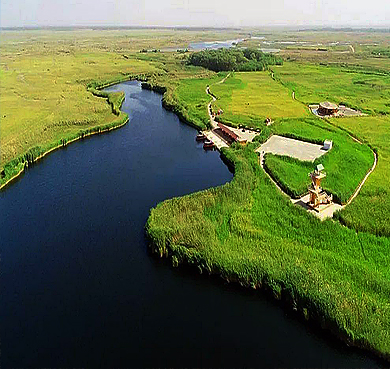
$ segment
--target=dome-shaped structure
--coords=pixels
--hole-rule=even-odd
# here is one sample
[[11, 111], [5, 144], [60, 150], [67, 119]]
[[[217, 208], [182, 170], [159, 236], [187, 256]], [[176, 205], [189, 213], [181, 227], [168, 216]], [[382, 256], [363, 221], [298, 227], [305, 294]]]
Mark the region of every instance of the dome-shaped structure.
[[336, 104], [328, 102], [323, 102], [319, 104], [318, 113], [318, 114], [323, 115], [332, 115], [338, 112], [338, 107]]

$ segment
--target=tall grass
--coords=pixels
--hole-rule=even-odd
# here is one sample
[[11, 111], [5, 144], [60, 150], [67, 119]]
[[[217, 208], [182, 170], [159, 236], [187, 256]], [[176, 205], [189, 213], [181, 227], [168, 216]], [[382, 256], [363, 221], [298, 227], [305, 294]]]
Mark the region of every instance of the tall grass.
[[367, 180], [361, 190], [359, 196], [356, 197], [351, 204], [338, 214], [338, 218], [342, 223], [361, 231], [368, 231], [380, 236], [385, 236], [390, 237], [390, 210], [390, 150], [389, 146], [390, 138], [390, 116], [381, 116], [379, 117], [366, 117], [339, 119], [332, 119], [331, 122], [336, 125], [351, 132], [365, 142], [369, 143], [377, 153], [378, 157], [378, 162], [376, 167]]
[[309, 319], [314, 319], [349, 342], [371, 349], [390, 358], [389, 265], [390, 240], [365, 233], [358, 233], [330, 220], [322, 222], [293, 204], [279, 192], [260, 167], [252, 146], [225, 150], [224, 154], [235, 166], [235, 176], [232, 182], [220, 187], [165, 201], [152, 210], [147, 223], [147, 230], [153, 250], [161, 255], [170, 256], [175, 263], [187, 263], [196, 265], [205, 272], [220, 274], [223, 278], [256, 288], [267, 286], [277, 298], [285, 298], [295, 306]]
[[346, 203], [354, 193], [356, 189], [366, 174], [371, 168], [374, 162], [374, 156], [370, 148], [367, 144], [360, 144], [353, 139], [345, 132], [332, 126], [325, 121], [315, 118], [306, 118], [305, 120], [291, 119], [281, 121], [270, 127], [274, 133], [297, 139], [311, 142], [319, 144], [323, 144], [324, 140], [329, 139], [333, 141], [333, 147], [329, 152], [318, 158], [312, 163], [303, 162], [298, 160], [274, 157], [265, 157], [265, 163], [270, 173], [281, 185], [287, 192], [295, 197], [299, 197], [307, 191], [308, 177], [308, 173], [312, 171], [314, 167], [320, 163], [324, 165], [327, 176], [323, 181], [322, 185], [324, 189], [333, 194], [335, 201], [342, 203]]
[[[104, 124], [100, 124], [79, 130], [77, 132], [63, 133], [61, 138], [42, 145], [37, 145], [31, 148], [25, 153], [11, 160], [4, 165], [0, 173], [0, 188], [9, 182], [22, 171], [43, 156], [54, 149], [65, 146], [69, 143], [75, 140], [86, 137], [90, 135], [107, 131], [124, 125], [128, 120], [128, 115], [125, 113], [120, 111], [121, 106], [125, 98], [125, 94], [122, 92], [110, 93], [104, 91], [100, 91], [97, 82], [93, 83], [93, 88], [89, 87], [89, 90], [96, 96], [106, 98], [108, 103], [110, 106], [113, 114], [115, 114], [116, 118]], [[62, 126], [69, 122], [65, 122], [58, 125]], [[77, 122], [70, 125], [72, 126], [78, 125]], [[112, 83], [117, 82], [114, 79]], [[80, 124], [82, 127], [83, 123]]]

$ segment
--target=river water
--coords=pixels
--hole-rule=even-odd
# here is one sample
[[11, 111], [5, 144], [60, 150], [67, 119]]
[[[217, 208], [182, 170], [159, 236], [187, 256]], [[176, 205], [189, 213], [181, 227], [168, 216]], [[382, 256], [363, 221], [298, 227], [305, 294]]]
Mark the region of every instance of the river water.
[[221, 161], [217, 152], [205, 152], [195, 141], [195, 130], [179, 122], [176, 116], [161, 107], [161, 95], [141, 89], [138, 82], [126, 82], [108, 89], [112, 91], [124, 90], [127, 96], [122, 109], [129, 113], [131, 122], [118, 130], [79, 141], [46, 157], [0, 194], [1, 286], [1, 367], [176, 367], [230, 367], [234, 366], [269, 367], [331, 366], [336, 367], [379, 367], [377, 362], [300, 322], [263, 294], [228, 285], [219, 279], [198, 275], [195, 270], [174, 269], [167, 263], [148, 254], [144, 233], [144, 226], [151, 208], [164, 199], [219, 185], [231, 180], [232, 175]]

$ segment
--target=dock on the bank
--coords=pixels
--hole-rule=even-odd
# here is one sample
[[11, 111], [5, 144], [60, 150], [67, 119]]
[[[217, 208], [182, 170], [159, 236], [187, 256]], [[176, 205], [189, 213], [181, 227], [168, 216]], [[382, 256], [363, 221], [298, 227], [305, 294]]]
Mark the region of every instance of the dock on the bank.
[[229, 146], [222, 138], [212, 131], [202, 131], [202, 132], [207, 138], [209, 140], [213, 142], [218, 150], [220, 151], [223, 147], [229, 147]]

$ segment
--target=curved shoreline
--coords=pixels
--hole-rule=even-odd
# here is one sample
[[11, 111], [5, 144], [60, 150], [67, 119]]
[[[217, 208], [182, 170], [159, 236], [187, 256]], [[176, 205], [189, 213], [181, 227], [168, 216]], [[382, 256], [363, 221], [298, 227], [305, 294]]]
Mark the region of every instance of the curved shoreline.
[[210, 277], [215, 277], [229, 284], [232, 283], [237, 286], [246, 290], [250, 289], [256, 290], [274, 300], [280, 306], [284, 309], [288, 309], [289, 313], [295, 314], [300, 324], [308, 324], [318, 329], [320, 334], [329, 334], [334, 342], [340, 341], [347, 347], [353, 350], [361, 351], [361, 353], [378, 361], [382, 362], [382, 367], [387, 368], [390, 361], [390, 355], [385, 354], [371, 346], [366, 341], [361, 339], [356, 341], [352, 340], [346, 333], [341, 330], [335, 322], [326, 320], [315, 311], [309, 308], [304, 297], [296, 296], [292, 296], [288, 290], [282, 286], [280, 292], [275, 292], [273, 285], [264, 280], [256, 284], [249, 283], [245, 280], [233, 274], [229, 275], [223, 273], [226, 272], [212, 267], [209, 269], [204, 268], [205, 260], [201, 259], [195, 263], [191, 256], [184, 255], [180, 252], [180, 256], [176, 256], [175, 251], [169, 247], [164, 252], [153, 242], [146, 231], [150, 245], [151, 253], [161, 259], [165, 258], [170, 261], [171, 265], [175, 268], [188, 268], [194, 273], [197, 269], [199, 274], [206, 274]]
[[[51, 148], [40, 155], [34, 159], [35, 160], [31, 163], [35, 163], [57, 149], [63, 148], [76, 141], [95, 135], [104, 133], [120, 128], [129, 122], [128, 116], [124, 122], [109, 128], [88, 133], [76, 137], [65, 142], [64, 143]], [[29, 165], [27, 161], [25, 161], [23, 167], [19, 172], [9, 179], [3, 184], [0, 186], [0, 190], [2, 190], [8, 185], [22, 175]]]
[[[316, 319], [315, 311], [308, 310], [305, 305], [300, 303], [299, 299], [294, 300], [287, 296], [288, 291], [282, 288], [279, 295], [273, 294], [275, 299], [285, 301], [288, 306], [295, 308], [299, 307], [302, 311], [306, 310], [313, 314], [310, 320], [320, 325], [323, 329], [327, 329], [337, 337], [348, 345], [352, 344], [356, 347], [366, 350], [390, 362], [390, 356], [382, 353], [376, 350], [365, 342], [361, 341], [353, 341], [339, 330], [337, 325], [331, 322], [333, 321], [324, 322], [319, 319]], [[34, 163], [56, 149], [67, 146], [68, 144], [80, 139], [97, 134], [108, 132], [111, 130], [121, 127], [128, 123], [129, 117], [125, 121], [115, 126], [102, 130], [101, 129], [102, 126], [95, 127], [99, 130], [80, 136], [78, 136], [62, 144], [56, 146], [46, 151], [33, 160]], [[229, 283], [232, 282], [237, 283], [246, 288], [251, 287], [246, 280], [241, 280], [238, 276], [232, 275], [223, 275], [222, 271], [217, 269], [212, 269], [208, 273], [218, 275]], [[165, 256], [173, 260], [175, 251], [169, 247], [162, 253], [157, 244], [151, 240], [150, 246], [152, 250], [156, 251], [159, 250], [160, 256]], [[268, 290], [272, 292], [272, 285], [268, 285], [266, 280], [261, 282], [262, 283], [251, 286], [256, 289]], [[24, 166], [16, 175], [11, 178], [4, 184], [0, 188], [1, 189], [21, 175], [28, 166], [28, 162], [25, 162]], [[194, 264], [186, 254], [184, 261], [190, 265], [196, 265], [202, 270], [201, 259], [199, 264]], [[151, 90], [162, 93], [156, 89], [158, 88], [166, 88], [162, 86], [152, 86]], [[232, 162], [224, 155], [225, 160], [229, 161], [234, 169], [234, 163]], [[366, 174], [366, 176], [361, 186], [362, 186], [370, 173], [372, 172]], [[122, 82], [114, 82], [109, 85], [113, 85]], [[303, 313], [305, 320], [309, 320], [304, 313]]]
[[[49, 148], [33, 159], [31, 163], [35, 163], [47, 155], [56, 150], [66, 146], [74, 142], [94, 135], [108, 132], [112, 130], [120, 128], [129, 122], [129, 118], [127, 114], [122, 112], [124, 118], [126, 119], [104, 129], [107, 123], [103, 123], [97, 126], [89, 128], [94, 131], [84, 133], [83, 131], [73, 134], [77, 136], [75, 137], [70, 136], [70, 138], [63, 137], [58, 140], [62, 143], [50, 148], [51, 144], [48, 144]], [[22, 168], [14, 175], [7, 179], [4, 183], [0, 185], [0, 190], [4, 190], [6, 186], [10, 184], [23, 174], [29, 165], [29, 161], [25, 160], [20, 162], [19, 164], [23, 164]], [[96, 95], [92, 89], [87, 88], [87, 90], [97, 97], [101, 97], [106, 99], [111, 106], [112, 110], [112, 114], [116, 115], [114, 110], [116, 108], [120, 109], [126, 96], [122, 98], [118, 107], [114, 107], [108, 100], [110, 98]], [[99, 86], [97, 90], [105, 88], [115, 84], [121, 83], [132, 79], [130, 77], [120, 82], [115, 81]], [[28, 154], [28, 150], [25, 154], [21, 155], [22, 157]]]
[[[145, 229], [151, 252], [160, 258], [165, 258], [171, 261], [173, 267], [181, 266], [186, 267], [190, 267], [194, 272], [196, 267], [200, 274], [206, 273], [212, 276], [216, 276], [229, 283], [238, 284], [244, 288], [249, 288], [259, 290], [268, 294], [276, 300], [280, 301], [290, 311], [295, 311], [304, 321], [332, 334], [334, 338], [355, 349], [361, 350], [367, 355], [371, 355], [377, 360], [382, 360], [386, 362], [390, 362], [390, 354], [380, 351], [371, 344], [363, 337], [356, 337], [349, 335], [347, 331], [334, 320], [316, 308], [316, 300], [311, 300], [307, 295], [301, 294], [296, 290], [292, 290], [286, 285], [286, 281], [282, 280], [273, 280], [273, 277], [267, 275], [260, 280], [249, 280], [234, 271], [224, 267], [212, 260], [205, 258], [205, 256], [195, 248], [181, 243], [177, 244], [172, 243], [165, 238], [159, 238], [158, 230], [157, 234], [153, 234], [150, 223], [151, 217], [149, 216]], [[234, 168], [234, 174], [236, 167], [236, 162], [230, 159], [222, 150], [221, 155], [224, 155], [224, 159]], [[265, 173], [268, 179], [273, 182], [267, 173]], [[236, 178], [235, 174], [232, 181]], [[157, 207], [162, 204], [160, 202]]]

